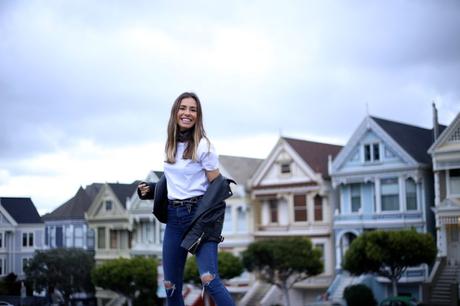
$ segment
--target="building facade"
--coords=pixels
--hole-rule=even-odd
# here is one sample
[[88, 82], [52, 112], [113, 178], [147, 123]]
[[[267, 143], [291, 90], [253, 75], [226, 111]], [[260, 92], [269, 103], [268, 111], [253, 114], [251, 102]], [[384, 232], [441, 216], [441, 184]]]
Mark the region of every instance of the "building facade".
[[32, 258], [35, 251], [43, 249], [44, 245], [44, 224], [34, 204], [30, 198], [22, 198], [0, 197], [0, 276], [5, 276], [10, 273], [16, 274], [20, 279], [25, 277], [24, 268]]
[[[352, 241], [365, 231], [380, 230], [395, 230], [412, 228], [420, 232], [434, 233], [434, 219], [431, 209], [434, 200], [431, 160], [426, 152], [433, 142], [434, 136], [433, 130], [379, 118], [368, 116], [361, 123], [345, 146], [332, 163], [330, 169], [333, 185], [340, 193], [334, 213], [334, 223], [333, 227], [335, 239], [336, 261], [335, 268], [339, 274], [329, 289], [333, 299], [341, 299], [343, 292], [343, 288], [355, 280], [341, 271], [341, 265], [343, 257]], [[410, 294], [416, 298], [421, 298], [421, 284], [427, 279], [428, 271], [426, 265], [408, 269], [400, 280], [399, 292]], [[377, 281], [372, 286], [378, 301], [391, 294], [391, 285], [384, 279], [377, 278], [368, 282]]]
[[[267, 158], [261, 163], [251, 181], [251, 195], [253, 200], [254, 222], [254, 240], [269, 238], [301, 236], [310, 238], [314, 246], [322, 250], [324, 263], [324, 271], [321, 275], [310, 278], [295, 285], [290, 294], [293, 305], [304, 305], [315, 300], [318, 295], [325, 291], [331, 282], [335, 273], [333, 264], [335, 254], [332, 233], [332, 205], [335, 197], [327, 171], [328, 159], [335, 157], [342, 147], [335, 145], [281, 137]], [[276, 293], [272, 297], [276, 302]]]

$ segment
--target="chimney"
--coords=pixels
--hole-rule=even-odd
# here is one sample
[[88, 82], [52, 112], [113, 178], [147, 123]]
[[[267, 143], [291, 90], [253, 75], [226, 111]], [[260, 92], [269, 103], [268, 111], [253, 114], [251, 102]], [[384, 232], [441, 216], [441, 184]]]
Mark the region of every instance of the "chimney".
[[433, 135], [434, 141], [436, 141], [439, 135], [439, 130], [438, 115], [436, 106], [434, 100], [432, 104], [433, 110]]

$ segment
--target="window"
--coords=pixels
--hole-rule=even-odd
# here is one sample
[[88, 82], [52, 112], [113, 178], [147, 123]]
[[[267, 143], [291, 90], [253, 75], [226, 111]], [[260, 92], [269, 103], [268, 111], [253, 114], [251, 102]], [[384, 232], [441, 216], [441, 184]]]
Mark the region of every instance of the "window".
[[33, 258], [22, 258], [22, 273], [24, 273], [25, 269], [29, 263], [32, 259]]
[[316, 195], [314, 198], [314, 215], [315, 221], [322, 221], [323, 219], [323, 201], [321, 196], [320, 195]]
[[277, 223], [278, 221], [278, 205], [277, 200], [270, 200], [269, 204], [270, 218], [270, 222], [273, 223]]
[[112, 201], [110, 200], [106, 200], [105, 203], [105, 207], [106, 211], [108, 211], [112, 210]]
[[83, 228], [80, 226], [76, 226], [75, 229], [74, 234], [75, 232], [75, 237], [74, 246], [80, 248], [84, 247], [83, 246]]
[[0, 257], [0, 275], [4, 275], [6, 274], [5, 267], [4, 268], [6, 259], [2, 257], [1, 259]]
[[460, 195], [460, 169], [452, 169], [450, 170], [449, 171], [449, 180], [450, 194], [456, 195]]
[[380, 144], [378, 143], [373, 143], [371, 144], [365, 144], [364, 147], [364, 161], [367, 162], [373, 162], [380, 161]]
[[232, 232], [232, 223], [231, 206], [227, 206], [225, 210], [225, 214], [223, 227], [223, 231], [228, 233]]
[[97, 241], [98, 249], [105, 249], [106, 247], [106, 234], [105, 227], [101, 227], [97, 228]]
[[93, 249], [95, 245], [95, 231], [93, 229], [89, 228], [87, 228], [87, 241], [86, 245], [89, 249]]
[[408, 211], [411, 210], [417, 210], [417, 198], [416, 185], [413, 179], [410, 178], [406, 180], [406, 208]]
[[1, 248], [5, 247], [3, 245], [3, 232], [0, 232], [0, 248]]
[[247, 212], [245, 207], [239, 206], [237, 209], [237, 232], [246, 232], [248, 231]]
[[361, 184], [357, 183], [356, 184], [352, 184], [350, 185], [351, 201], [351, 212], [359, 212], [361, 208]]
[[284, 174], [291, 173], [291, 164], [286, 162], [281, 164], [281, 173]]
[[398, 178], [390, 178], [386, 179], [381, 179], [381, 199], [382, 211], [395, 211], [399, 210], [399, 193]]
[[25, 247], [33, 247], [34, 245], [34, 238], [33, 233], [29, 232], [30, 233], [23, 233], [22, 238], [22, 246]]
[[306, 222], [307, 220], [307, 210], [306, 199], [306, 195], [294, 195], [294, 221], [297, 222]]
[[110, 248], [112, 249], [116, 249], [118, 245], [117, 231], [113, 230], [110, 230]]
[[65, 228], [65, 235], [66, 247], [73, 247], [73, 225], [67, 225]]

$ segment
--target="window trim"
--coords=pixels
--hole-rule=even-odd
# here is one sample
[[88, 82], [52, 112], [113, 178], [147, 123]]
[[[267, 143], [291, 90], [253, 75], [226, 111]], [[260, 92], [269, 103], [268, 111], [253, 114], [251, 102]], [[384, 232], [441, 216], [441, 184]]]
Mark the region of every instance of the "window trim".
[[[385, 178], [381, 178], [380, 181], [380, 209], [381, 213], [389, 213], [400, 212], [401, 210], [401, 190], [399, 181], [399, 177], [387, 177]], [[384, 210], [383, 205], [383, 195], [384, 197], [383, 190], [383, 182], [386, 180], [396, 180], [396, 185], [398, 189], [398, 193], [394, 195], [397, 195], [397, 200], [398, 208], [394, 210]]]
[[[350, 213], [353, 214], [359, 214], [362, 212], [363, 202], [363, 192], [362, 183], [351, 183], [350, 186]], [[353, 201], [352, 203], [353, 198], [352, 189], [353, 185], [357, 185], [357, 186], [359, 189], [359, 194], [360, 206], [358, 210], [357, 211], [353, 211]]]
[[[307, 195], [305, 194], [294, 194], [292, 199], [293, 201], [293, 219], [294, 223], [304, 223], [308, 222], [308, 202]], [[302, 212], [303, 210], [305, 213], [305, 220], [296, 220], [296, 212], [298, 211]], [[302, 205], [296, 206], [296, 197], [303, 197], [304, 202], [303, 203], [303, 207]]]
[[[34, 232], [32, 231], [23, 231], [22, 234], [22, 244], [21, 242], [22, 248], [33, 248], [35, 247], [35, 243]], [[24, 246], [24, 238], [26, 238], [26, 242]], [[23, 236], [26, 235], [26, 237]], [[32, 244], [31, 242], [32, 239]]]
[[[363, 151], [362, 149], [363, 155], [362, 160], [364, 164], [371, 164], [378, 163], [382, 162], [382, 147], [381, 142], [375, 141], [377, 142], [372, 142], [364, 143], [363, 146]], [[369, 149], [370, 160], [366, 160], [366, 147], [370, 148]], [[378, 159], [375, 159], [376, 155], [378, 155]], [[377, 147], [377, 151], [375, 150], [376, 145]]]

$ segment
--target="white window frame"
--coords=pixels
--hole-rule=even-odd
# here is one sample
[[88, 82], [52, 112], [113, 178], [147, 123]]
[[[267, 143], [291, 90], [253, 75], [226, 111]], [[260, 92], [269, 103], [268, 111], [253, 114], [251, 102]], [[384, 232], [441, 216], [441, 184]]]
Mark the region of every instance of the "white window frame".
[[0, 249], [5, 249], [5, 232], [1, 231], [0, 232]]
[[[362, 184], [360, 183], [352, 183], [351, 185], [350, 183], [349, 200], [350, 198], [349, 204], [350, 202], [350, 213], [353, 214], [358, 214], [362, 212], [363, 202], [363, 191]], [[357, 211], [353, 211], [352, 198], [353, 198], [352, 191], [352, 186], [354, 185], [358, 185], [359, 189], [359, 193], [360, 205], [359, 209]]]
[[[405, 181], [404, 179], [405, 189], [405, 202], [406, 208], [405, 206], [406, 211], [410, 212], [417, 211], [419, 210], [419, 206], [418, 201], [419, 203], [418, 194], [418, 186], [414, 179], [409, 177]], [[407, 202], [408, 196], [408, 190], [407, 185], [409, 181], [410, 180], [414, 183], [415, 189], [415, 205], [416, 205], [415, 209], [409, 209], [408, 206], [408, 200]]]
[[[382, 213], [392, 213], [401, 211], [401, 190], [398, 177], [387, 177], [385, 178], [381, 178], [380, 181], [380, 208]], [[397, 198], [397, 202], [398, 206], [397, 209], [393, 210], [384, 210], [383, 205], [383, 197], [384, 195], [382, 191], [383, 185], [384, 185], [383, 182], [384, 181], [387, 180], [396, 180], [396, 184], [398, 189]]]
[[446, 175], [446, 179], [447, 195], [450, 197], [460, 197], [460, 193], [458, 194], [452, 193], [451, 184], [451, 178], [450, 171], [453, 170], [460, 170], [458, 169], [447, 169], [449, 170], [445, 171]]
[[[23, 231], [21, 237], [21, 242], [22, 248], [33, 248], [35, 245], [35, 237], [34, 232], [30, 231]], [[24, 245], [24, 235], [26, 235], [26, 245]], [[32, 245], [30, 245], [30, 240], [31, 236], [33, 241]]]
[[[363, 146], [363, 157], [362, 159], [365, 164], [373, 163], [377, 163], [382, 162], [382, 156], [383, 158], [382, 151], [382, 146], [380, 142], [371, 142], [367, 143], [364, 143]], [[370, 154], [370, 160], [366, 160], [366, 146], [369, 146]], [[376, 144], [378, 147], [378, 159], [375, 159], [376, 155], [374, 147]]]

